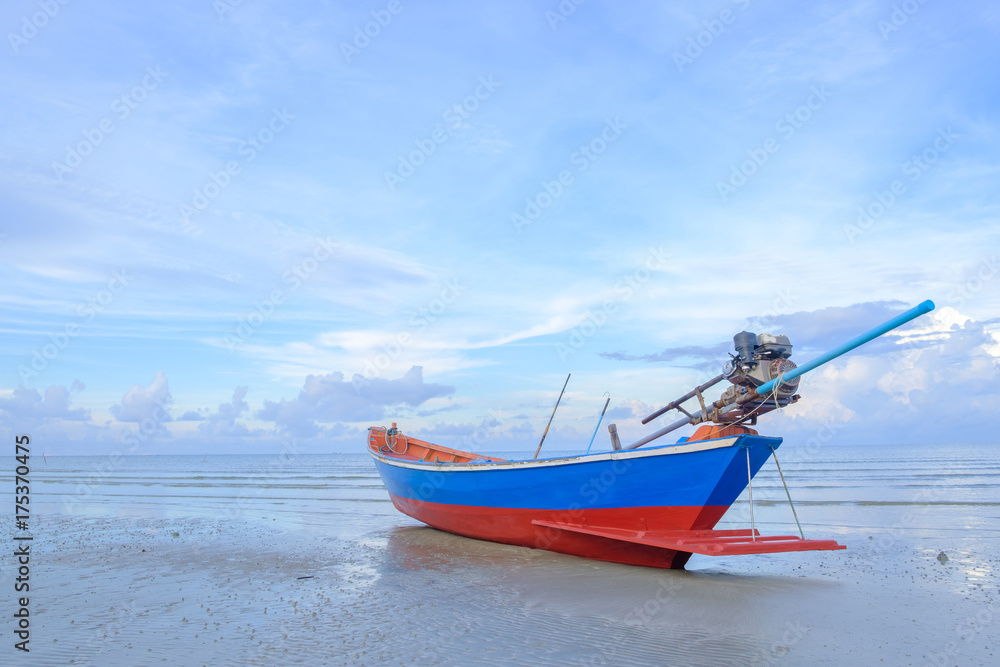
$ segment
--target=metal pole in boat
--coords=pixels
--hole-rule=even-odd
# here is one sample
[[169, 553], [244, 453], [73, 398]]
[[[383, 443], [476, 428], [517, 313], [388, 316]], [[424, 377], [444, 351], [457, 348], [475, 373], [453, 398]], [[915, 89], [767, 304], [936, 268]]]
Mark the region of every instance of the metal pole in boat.
[[645, 425], [654, 419], [676, 408], [689, 415], [681, 406], [684, 402], [720, 382], [724, 379], [724, 375], [720, 374], [714, 378], [692, 390], [683, 396], [671, 402], [664, 407], [658, 410], [644, 418], [641, 423]]
[[598, 421], [587, 448], [585, 455], [588, 454], [591, 449], [593, 443], [610, 401], [610, 395], [606, 401], [603, 408]]
[[546, 436], [564, 392], [570, 378], [571, 374], [568, 374], [553, 410], [552, 414], [544, 431], [537, 449], [533, 458], [536, 460], [544, 442]]

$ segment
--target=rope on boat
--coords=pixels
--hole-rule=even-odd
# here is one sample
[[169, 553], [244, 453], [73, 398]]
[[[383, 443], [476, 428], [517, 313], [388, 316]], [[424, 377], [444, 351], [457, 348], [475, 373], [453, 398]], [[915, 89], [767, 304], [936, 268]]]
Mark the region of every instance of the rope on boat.
[[804, 533], [798, 518], [797, 513], [794, 507], [787, 484], [783, 475], [780, 465], [776, 456], [776, 448], [771, 446], [772, 456], [773, 456], [787, 495], [792, 511], [794, 517], [800, 533], [800, 537], [805, 540]]
[[[400, 435], [394, 424], [392, 429], [386, 430], [384, 434], [384, 439], [389, 450], [390, 451], [395, 454], [404, 454], [408, 449], [409, 442], [404, 436], [404, 449], [400, 452], [395, 449], [397, 443]], [[392, 439], [390, 442], [390, 432], [394, 431], [391, 433]]]
[[[767, 403], [767, 399], [766, 398], [749, 412], [730, 424], [730, 426], [738, 426], [744, 423]], [[776, 383], [770, 394], [776, 410], [780, 412], [782, 408], [778, 403], [777, 388], [780, 383]]]

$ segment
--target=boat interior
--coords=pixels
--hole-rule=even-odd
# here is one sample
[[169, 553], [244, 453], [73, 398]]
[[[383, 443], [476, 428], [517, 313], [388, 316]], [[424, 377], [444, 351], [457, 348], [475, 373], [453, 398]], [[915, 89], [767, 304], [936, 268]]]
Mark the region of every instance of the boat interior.
[[[507, 459], [458, 450], [425, 441], [405, 435], [398, 430], [396, 423], [392, 423], [391, 427], [369, 427], [368, 446], [374, 452], [381, 455], [407, 461], [435, 463], [481, 463], [509, 461]], [[703, 424], [691, 436], [682, 438], [678, 442], [691, 442], [738, 436], [746, 434], [757, 435], [757, 431], [748, 427], [711, 424]]]

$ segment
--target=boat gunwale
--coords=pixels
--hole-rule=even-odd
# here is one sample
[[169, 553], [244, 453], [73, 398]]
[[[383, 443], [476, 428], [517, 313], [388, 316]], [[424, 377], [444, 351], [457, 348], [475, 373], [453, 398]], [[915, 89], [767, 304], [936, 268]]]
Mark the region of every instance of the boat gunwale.
[[476, 463], [409, 461], [380, 453], [369, 447], [368, 452], [374, 458], [388, 465], [409, 469], [457, 472], [491, 471], [507, 469], [538, 468], [604, 461], [613, 461], [690, 453], [720, 449], [733, 446], [742, 438], [749, 438], [781, 442], [781, 437], [746, 434], [742, 435], [689, 442], [674, 443], [643, 449], [600, 452], [595, 454], [541, 459], [529, 459], [498, 461], [484, 461]]

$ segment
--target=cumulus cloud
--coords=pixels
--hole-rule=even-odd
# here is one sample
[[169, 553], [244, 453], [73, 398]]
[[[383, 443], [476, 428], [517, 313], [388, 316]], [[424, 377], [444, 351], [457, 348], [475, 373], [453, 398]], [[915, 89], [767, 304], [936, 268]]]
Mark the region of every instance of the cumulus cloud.
[[947, 307], [916, 321], [910, 333], [888, 341], [882, 349], [863, 347], [805, 377], [801, 390], [803, 400], [786, 411], [788, 433], [807, 436], [824, 424], [834, 424], [843, 438], [879, 442], [996, 442], [994, 420], [1000, 409], [1000, 351], [995, 344], [995, 339], [984, 323], [973, 320]]
[[[805, 375], [800, 390], [803, 400], [778, 414], [767, 415], [762, 423], [763, 430], [795, 439], [810, 438], [822, 429], [833, 429], [841, 440], [853, 442], [978, 442], [995, 441], [993, 421], [1000, 410], [1000, 339], [994, 330], [996, 321], [979, 322], [945, 305]], [[797, 347], [793, 360], [800, 364], [905, 311], [910, 305], [895, 301], [882, 301], [775, 316], [765, 322], [750, 320], [748, 331], [785, 333]], [[723, 359], [733, 344], [727, 341], [724, 345], [675, 347], [651, 355], [603, 355], [624, 361], [687, 361], [701, 354], [706, 358], [717, 351]], [[626, 409], [609, 410], [609, 418], [625, 419]]]
[[246, 425], [237, 421], [242, 414], [249, 412], [249, 406], [245, 399], [249, 387], [237, 387], [230, 402], [220, 404], [217, 411], [208, 415], [198, 425], [199, 434], [215, 436], [250, 435]]
[[430, 399], [450, 395], [455, 391], [453, 386], [424, 383], [421, 366], [413, 366], [403, 377], [392, 380], [377, 378], [366, 379], [357, 374], [349, 381], [340, 371], [321, 376], [309, 375], [297, 398], [277, 402], [265, 401], [263, 409], [257, 412], [257, 418], [274, 422], [279, 426], [297, 435], [311, 436], [320, 432], [316, 422], [356, 422], [383, 419], [388, 407], [402, 405], [417, 406]]
[[457, 436], [461, 438], [481, 438], [488, 433], [495, 433], [505, 425], [506, 419], [502, 413], [494, 412], [477, 423], [457, 423], [437, 422], [428, 427], [414, 431], [414, 436], [422, 438]]
[[[787, 335], [794, 346], [811, 350], [825, 351], [839, 345], [909, 309], [911, 305], [897, 300], [859, 303], [843, 307], [830, 307], [813, 311], [801, 311], [772, 317], [765, 320], [753, 319], [748, 321], [749, 330], [759, 334], [763, 332]], [[929, 317], [925, 316], [867, 344], [865, 350], [869, 353], [875, 351], [884, 352], [894, 346], [894, 338], [928, 325]], [[930, 317], [940, 316], [940, 310]]]
[[[8, 423], [14, 426], [21, 424], [35, 424], [43, 420], [59, 419], [69, 421], [86, 421], [90, 419], [89, 411], [82, 409], [70, 409], [71, 389], [63, 385], [52, 385], [45, 390], [44, 395], [34, 389], [29, 389], [20, 385], [11, 392], [10, 398], [0, 398], [0, 412]], [[83, 384], [76, 380], [72, 386], [73, 391], [83, 390]]]
[[118, 421], [140, 423], [149, 420], [159, 423], [172, 421], [167, 408], [173, 401], [169, 388], [167, 378], [164, 372], [159, 371], [148, 388], [135, 383], [123, 397], [120, 403], [110, 407], [110, 412]]

